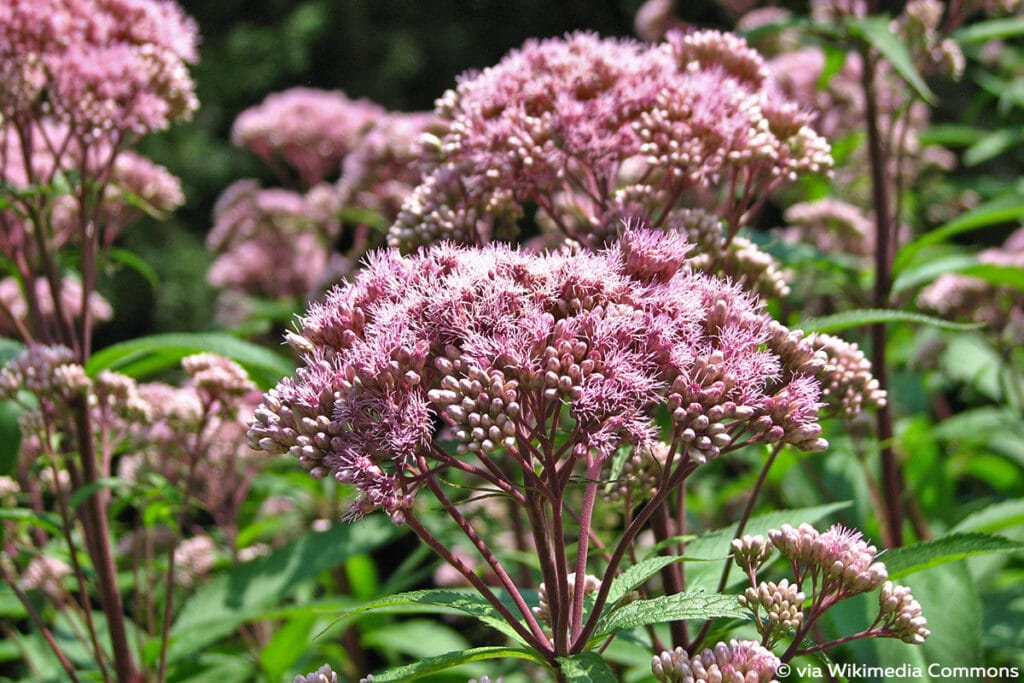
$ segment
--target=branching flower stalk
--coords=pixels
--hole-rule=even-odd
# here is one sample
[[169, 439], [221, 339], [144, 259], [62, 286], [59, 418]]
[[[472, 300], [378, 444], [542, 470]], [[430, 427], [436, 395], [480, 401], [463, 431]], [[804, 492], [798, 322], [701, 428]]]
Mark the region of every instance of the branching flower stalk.
[[[3, 183], [5, 207], [0, 213], [4, 231], [0, 252], [15, 265], [16, 286], [23, 298], [24, 315], [5, 302], [2, 313], [26, 344], [64, 345], [80, 367], [88, 360], [96, 315], [95, 286], [104, 251], [136, 215], [125, 195], [161, 210], [182, 202], [177, 182], [164, 170], [127, 150], [144, 134], [165, 128], [174, 120], [188, 117], [197, 105], [185, 64], [196, 61], [196, 27], [174, 2], [83, 0], [72, 2], [13, 1], [0, 10], [0, 72], [0, 179]], [[92, 618], [85, 619], [100, 670], [106, 680], [136, 681], [139, 675], [128, 643], [121, 595], [110, 545], [107, 509], [110, 494], [96, 483], [109, 473], [109, 463], [96, 448], [97, 428], [85, 392], [69, 396], [56, 431], [65, 435], [76, 462], [67, 461], [75, 488], [93, 487], [80, 508], [85, 546], [95, 570], [100, 603], [105, 614], [113, 653], [113, 673], [106, 670]], [[73, 290], [59, 269], [57, 255], [60, 250], [78, 250], [82, 282]], [[78, 561], [73, 562], [80, 586], [85, 585]]]

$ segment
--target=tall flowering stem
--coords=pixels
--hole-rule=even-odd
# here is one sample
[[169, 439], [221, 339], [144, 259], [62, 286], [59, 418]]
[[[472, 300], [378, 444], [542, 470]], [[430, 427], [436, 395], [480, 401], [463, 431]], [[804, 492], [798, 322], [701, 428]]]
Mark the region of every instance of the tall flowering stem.
[[[173, 120], [189, 117], [198, 105], [186, 66], [197, 59], [195, 23], [171, 0], [10, 0], [0, 8], [0, 180], [2, 195], [0, 253], [15, 266], [10, 295], [0, 300], [0, 318], [27, 344], [61, 345], [80, 369], [90, 357], [92, 331], [97, 320], [109, 318], [109, 306], [94, 292], [104, 252], [139, 213], [135, 207], [146, 203], [156, 211], [171, 209], [183, 201], [177, 179], [127, 149], [146, 134], [168, 127]], [[67, 396], [62, 406], [68, 411], [47, 426], [49, 436], [62, 436], [72, 487], [97, 489], [85, 498], [81, 510], [84, 544], [96, 573], [96, 582], [109, 633], [116, 680], [132, 682], [140, 677], [128, 642], [122, 601], [111, 548], [107, 512], [109, 492], [95, 484], [109, 473], [109, 454], [95, 441], [101, 433], [85, 391]], [[80, 277], [71, 279], [60, 271], [58, 253], [66, 249], [79, 253]], [[109, 679], [92, 618], [85, 619], [102, 676]], [[83, 584], [78, 561], [73, 568]]]
[[[875, 277], [872, 303], [875, 308], [888, 308], [892, 280], [894, 233], [893, 221], [899, 218], [892, 215], [889, 182], [885, 170], [889, 164], [884, 152], [879, 125], [875, 75], [878, 61], [869, 46], [863, 49], [862, 85], [865, 101], [865, 110], [875, 226]], [[880, 442], [880, 450], [883, 498], [885, 502], [885, 516], [884, 523], [886, 544], [889, 548], [903, 545], [904, 491], [901, 468], [893, 448], [893, 420], [890, 407], [886, 403], [877, 410], [877, 435]], [[885, 391], [887, 384], [886, 352], [887, 334], [885, 322], [871, 325], [872, 355], [872, 366], [880, 388]]]

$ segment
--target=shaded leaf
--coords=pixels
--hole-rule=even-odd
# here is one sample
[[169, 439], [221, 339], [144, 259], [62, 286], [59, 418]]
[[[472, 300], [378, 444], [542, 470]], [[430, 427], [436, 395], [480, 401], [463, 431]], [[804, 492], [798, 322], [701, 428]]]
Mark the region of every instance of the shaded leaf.
[[566, 680], [570, 683], [618, 683], [618, 679], [601, 656], [592, 650], [571, 656], [558, 658], [559, 667]]
[[907, 267], [918, 252], [925, 247], [942, 243], [955, 236], [963, 233], [997, 224], [1016, 221], [1024, 217], [1024, 196], [1014, 194], [989, 201], [961, 215], [940, 227], [925, 234], [905, 245], [898, 251], [894, 263], [894, 272], [898, 272]]
[[423, 659], [417, 662], [393, 668], [381, 673], [373, 674], [372, 683], [397, 683], [412, 680], [471, 662], [494, 659], [515, 658], [527, 660], [542, 664], [545, 662], [532, 649], [492, 646], [452, 652], [442, 655]]
[[95, 353], [86, 365], [86, 372], [93, 377], [103, 370], [114, 370], [136, 378], [140, 378], [175, 367], [186, 356], [202, 352], [212, 352], [234, 360], [245, 368], [254, 382], [262, 388], [269, 388], [283, 376], [294, 372], [295, 367], [291, 360], [265, 348], [223, 333], [168, 333], [137, 338], [110, 346]]
[[127, 267], [145, 279], [152, 289], [157, 289], [159, 285], [159, 276], [153, 267], [135, 253], [125, 249], [116, 247], [108, 250], [108, 255], [111, 261]]
[[889, 551], [881, 557], [888, 570], [890, 578], [895, 579], [939, 565], [982, 554], [1020, 551], [1024, 550], [1024, 544], [1007, 539], [1003, 537], [975, 532], [957, 532], [936, 539]]
[[372, 601], [350, 610], [341, 615], [340, 619], [346, 620], [367, 612], [396, 607], [416, 606], [423, 612], [450, 613], [454, 611], [471, 616], [503, 633], [517, 640], [522, 639], [494, 607], [477, 592], [470, 590], [438, 589], [421, 590], [399, 593]]
[[899, 310], [885, 309], [859, 309], [817, 318], [805, 319], [795, 326], [810, 332], [833, 332], [850, 328], [859, 327], [880, 323], [899, 322], [922, 324], [945, 329], [963, 331], [977, 329], [981, 325], [972, 323], [959, 323], [920, 313]]
[[927, 85], [914, 64], [911, 54], [902, 40], [890, 29], [890, 19], [885, 16], [872, 16], [863, 18], [847, 18], [847, 26], [851, 34], [862, 39], [876, 49], [893, 67], [900, 76], [927, 102], [934, 103], [935, 95]]
[[195, 651], [235, 631], [238, 625], [259, 616], [262, 611], [279, 603], [321, 572], [339, 564], [350, 556], [371, 551], [394, 538], [398, 529], [380, 516], [363, 519], [358, 525], [337, 525], [323, 532], [308, 532], [291, 543], [265, 556], [231, 568], [197, 590], [183, 605], [171, 630], [171, 659], [193, 656]]

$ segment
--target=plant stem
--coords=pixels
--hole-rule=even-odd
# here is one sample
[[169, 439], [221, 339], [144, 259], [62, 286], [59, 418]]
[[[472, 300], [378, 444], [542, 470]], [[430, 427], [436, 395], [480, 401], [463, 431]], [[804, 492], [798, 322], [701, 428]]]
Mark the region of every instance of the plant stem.
[[[755, 508], [757, 500], [765, 482], [768, 474], [784, 444], [780, 442], [775, 445], [760, 471], [757, 479], [742, 513], [733, 538], [736, 539], [742, 536]], [[709, 631], [713, 620], [707, 620], [703, 625], [700, 631], [688, 648], [690, 654], [697, 652]], [[730, 556], [725, 563], [717, 588], [717, 592], [721, 593], [726, 589], [733, 562]]]
[[[132, 683], [138, 679], [126, 633], [121, 594], [118, 586], [108, 532], [109, 528], [103, 494], [98, 490], [91, 493], [83, 503], [83, 510], [91, 519], [94, 538], [89, 547], [93, 554], [92, 560], [96, 571], [102, 607], [107, 619], [114, 660], [114, 668], [120, 683]], [[89, 405], [85, 397], [78, 397], [72, 404], [74, 413], [85, 485], [99, 481]]]
[[[864, 46], [861, 52], [863, 61], [862, 75], [871, 177], [873, 206], [875, 215], [875, 282], [873, 294], [873, 307], [885, 309], [888, 305], [892, 282], [893, 228], [892, 221], [897, 218], [890, 215], [891, 201], [886, 173], [887, 159], [882, 147], [875, 78], [877, 62], [870, 46]], [[881, 474], [885, 506], [883, 525], [887, 547], [900, 547], [903, 543], [903, 485], [901, 468], [893, 449], [893, 421], [890, 407], [888, 403], [877, 410], [877, 428], [880, 445]], [[887, 331], [884, 323], [875, 323], [871, 328], [873, 373], [883, 391], [888, 385], [886, 362]]]

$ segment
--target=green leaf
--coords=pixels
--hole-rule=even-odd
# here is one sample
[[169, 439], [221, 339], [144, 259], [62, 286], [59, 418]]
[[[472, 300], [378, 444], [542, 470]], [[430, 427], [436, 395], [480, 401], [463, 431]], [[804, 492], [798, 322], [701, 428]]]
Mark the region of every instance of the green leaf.
[[567, 657], [557, 658], [562, 673], [568, 683], [618, 683], [619, 680], [599, 654], [592, 651], [588, 651]]
[[688, 592], [665, 595], [650, 599], [631, 602], [616, 609], [603, 618], [596, 629], [595, 637], [599, 637], [623, 630], [628, 630], [649, 624], [653, 624], [690, 619], [707, 619], [723, 617], [741, 618], [747, 615], [746, 610], [740, 606], [735, 596], [722, 594], [688, 591]]
[[919, 133], [919, 143], [924, 147], [937, 145], [945, 147], [965, 147], [975, 144], [989, 132], [967, 124], [953, 123], [936, 124]]
[[969, 167], [975, 166], [990, 160], [1019, 145], [1024, 138], [1024, 131], [1014, 129], [1004, 128], [989, 132], [979, 139], [964, 152], [962, 158], [964, 166]]
[[136, 378], [144, 377], [176, 366], [182, 358], [195, 353], [210, 352], [224, 356], [241, 364], [260, 387], [266, 389], [274, 384], [283, 376], [291, 374], [295, 369], [294, 364], [288, 359], [267, 349], [226, 334], [218, 333], [168, 333], [137, 338], [113, 345], [95, 353], [86, 365], [87, 374], [94, 377], [102, 370], [114, 370]]
[[934, 103], [935, 97], [914, 65], [912, 56], [903, 42], [890, 28], [890, 19], [885, 16], [872, 16], [863, 18], [849, 18], [845, 21], [852, 36], [860, 38], [875, 48], [887, 60], [906, 82], [914, 88], [923, 100], [929, 103]]
[[449, 652], [469, 649], [470, 645], [458, 631], [434, 620], [422, 619], [411, 620], [384, 624], [362, 633], [361, 642], [364, 646], [372, 648], [388, 656], [404, 655], [409, 658], [418, 659], [442, 655]]
[[286, 621], [283, 625], [277, 627], [271, 639], [259, 652], [259, 661], [267, 680], [281, 680], [288, 670], [292, 668], [305, 653], [306, 649], [312, 641], [317, 619], [316, 615], [307, 615]]
[[936, 539], [889, 551], [880, 558], [885, 564], [891, 579], [899, 578], [939, 565], [982, 554], [1020, 551], [1024, 550], [1024, 544], [999, 536], [973, 532], [956, 532]]
[[10, 475], [15, 471], [20, 445], [21, 436], [18, 418], [21, 413], [21, 407], [13, 401], [0, 402], [0, 475]]
[[1024, 35], [1024, 17], [1008, 17], [977, 22], [956, 31], [953, 35], [956, 40], [962, 44], [979, 44], [988, 42], [993, 40], [1009, 38]]
[[336, 525], [323, 532], [308, 532], [289, 544], [265, 556], [231, 568], [197, 590], [183, 605], [171, 630], [171, 658], [189, 657], [207, 645], [235, 632], [239, 624], [258, 617], [265, 610], [278, 604], [323, 571], [338, 565], [350, 556], [371, 551], [395, 537], [398, 529], [381, 516], [367, 518], [354, 525]]
[[892, 285], [892, 293], [899, 293], [930, 282], [942, 275], [960, 272], [965, 269], [978, 264], [977, 258], [973, 255], [959, 253], [935, 258], [926, 256], [920, 259], [920, 263], [913, 264], [904, 269], [895, 279]]
[[61, 521], [59, 517], [56, 513], [48, 512], [37, 512], [33, 510], [25, 508], [0, 508], [0, 520], [7, 520], [19, 522], [26, 522], [33, 526], [38, 526], [55, 535], [61, 534]]
[[1017, 266], [1000, 265], [984, 263], [979, 263], [959, 271], [963, 275], [982, 280], [994, 285], [1020, 290], [1024, 290], [1024, 268]]
[[831, 43], [826, 43], [823, 47], [824, 55], [825, 59], [822, 71], [817, 81], [816, 86], [818, 90], [825, 90], [828, 86], [834, 76], [841, 71], [847, 59], [847, 51]]
[[977, 532], [992, 533], [1011, 528], [1024, 528], [1024, 500], [1010, 500], [990, 505], [968, 516], [952, 528], [953, 532]]
[[669, 565], [685, 559], [677, 556], [657, 556], [642, 561], [628, 568], [613, 580], [607, 599], [607, 605], [613, 606], [629, 593], [640, 586], [653, 576]]
[[516, 658], [544, 664], [544, 660], [532, 649], [491, 646], [457, 651], [434, 657], [427, 658], [413, 663], [393, 668], [381, 673], [373, 675], [372, 683], [400, 683], [443, 671], [467, 663], [493, 659]]
[[490, 603], [478, 593], [472, 590], [426, 589], [395, 594], [366, 603], [343, 614], [340, 619], [347, 620], [366, 612], [396, 607], [417, 606], [422, 612], [449, 613], [456, 611], [473, 617], [506, 635], [521, 641], [520, 637], [516, 632]]
[[135, 253], [125, 249], [116, 247], [109, 250], [108, 255], [111, 261], [124, 266], [135, 272], [148, 282], [152, 290], [156, 290], [159, 286], [159, 276], [156, 270]]
[[25, 349], [24, 344], [18, 341], [8, 338], [0, 337], [0, 366], [4, 365]]
[[888, 309], [860, 309], [835, 314], [818, 318], [813, 318], [802, 321], [795, 326], [810, 332], [833, 332], [850, 328], [866, 326], [878, 323], [903, 322], [929, 325], [943, 329], [963, 331], [977, 329], [980, 325], [972, 323], [957, 323], [933, 316], [914, 312]]
[[85, 501], [93, 493], [102, 489], [113, 489], [120, 486], [130, 484], [127, 480], [117, 477], [103, 478], [84, 486], [73, 493], [69, 501], [70, 509], [75, 509]]
[[961, 215], [940, 227], [925, 234], [905, 245], [898, 251], [894, 263], [894, 272], [899, 272], [908, 266], [918, 252], [925, 247], [942, 243], [955, 236], [963, 233], [997, 224], [1013, 222], [1024, 218], [1024, 196], [1013, 194], [989, 201]]

